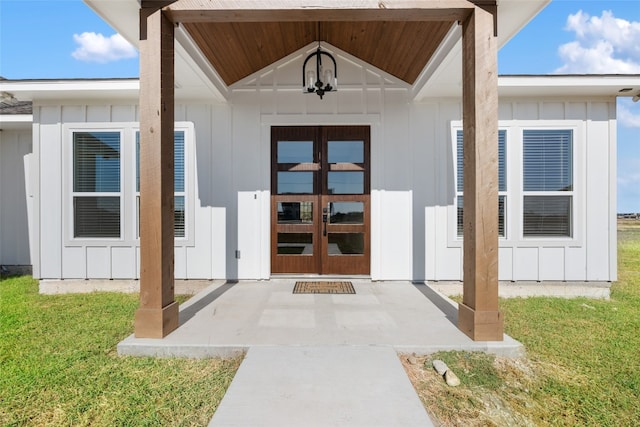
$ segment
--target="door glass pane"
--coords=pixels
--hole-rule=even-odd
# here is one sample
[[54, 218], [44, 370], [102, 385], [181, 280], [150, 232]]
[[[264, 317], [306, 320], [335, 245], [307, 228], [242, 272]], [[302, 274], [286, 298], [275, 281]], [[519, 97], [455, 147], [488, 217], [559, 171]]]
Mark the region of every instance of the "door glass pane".
[[314, 172], [277, 172], [277, 194], [312, 194], [313, 190], [314, 178], [313, 180]]
[[360, 202], [334, 202], [330, 204], [330, 224], [363, 224], [364, 218], [364, 203]]
[[364, 163], [364, 141], [328, 141], [328, 163]]
[[313, 202], [278, 202], [277, 210], [278, 222], [280, 224], [309, 224], [313, 222]]
[[343, 255], [355, 255], [364, 253], [364, 233], [329, 233], [328, 238], [328, 253], [330, 256]]
[[327, 194], [364, 194], [364, 172], [328, 172], [328, 183]]
[[277, 148], [277, 163], [310, 163], [314, 162], [313, 149], [313, 141], [278, 141]]
[[278, 238], [277, 251], [278, 255], [313, 255], [313, 237], [312, 233], [278, 233]]

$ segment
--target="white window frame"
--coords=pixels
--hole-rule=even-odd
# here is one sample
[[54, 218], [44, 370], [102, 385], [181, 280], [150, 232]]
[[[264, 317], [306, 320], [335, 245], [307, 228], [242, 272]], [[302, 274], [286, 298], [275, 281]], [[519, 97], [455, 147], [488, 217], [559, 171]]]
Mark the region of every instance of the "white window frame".
[[[578, 136], [577, 127], [569, 125], [547, 126], [539, 123], [536, 125], [522, 125], [519, 130], [520, 134], [520, 157], [519, 161], [521, 185], [520, 208], [519, 216], [520, 232], [520, 238], [524, 241], [534, 241], [539, 242], [558, 241], [573, 242], [578, 240], [579, 231], [577, 218], [578, 204], [578, 171], [579, 167], [577, 151], [578, 151], [577, 142]], [[571, 131], [571, 170], [572, 174], [571, 179], [572, 189], [569, 191], [525, 191], [524, 186], [524, 133], [527, 131]], [[570, 213], [569, 224], [570, 230], [568, 236], [554, 236], [534, 235], [526, 236], [524, 233], [524, 199], [528, 196], [532, 197], [539, 196], [543, 196], [556, 197], [561, 196], [570, 197]]]
[[[185, 222], [185, 233], [184, 237], [175, 237], [175, 246], [194, 246], [194, 240], [193, 225], [195, 221], [194, 203], [195, 183], [194, 138], [194, 126], [192, 122], [175, 122], [174, 127], [174, 132], [184, 132], [184, 192], [174, 192], [174, 197], [179, 196], [184, 196]], [[140, 246], [139, 231], [139, 205], [138, 203], [140, 194], [136, 187], [137, 167], [136, 136], [139, 132], [139, 125], [136, 123], [131, 132], [132, 144], [132, 174], [133, 178], [131, 187], [133, 195], [132, 221], [136, 245]]]
[[[451, 132], [453, 168], [453, 186], [454, 196], [452, 214], [450, 213], [448, 217], [453, 219], [449, 228], [449, 246], [461, 246], [463, 239], [463, 235], [458, 233], [458, 200], [459, 196], [464, 196], [464, 192], [458, 190], [458, 167], [457, 138], [458, 132], [463, 132], [463, 126], [461, 121], [451, 121]], [[506, 187], [504, 191], [498, 191], [498, 197], [504, 197], [504, 217], [503, 221], [504, 235], [499, 237], [501, 243], [505, 241], [510, 240], [512, 236], [510, 224], [511, 216], [511, 202], [512, 198], [511, 191], [512, 162], [510, 162], [511, 151], [509, 146], [513, 145], [511, 138], [512, 131], [510, 127], [499, 122], [498, 132], [505, 132], [505, 175]]]
[[[63, 148], [63, 162], [62, 213], [63, 241], [65, 247], [84, 247], [139, 246], [137, 219], [136, 162], [135, 134], [139, 129], [139, 122], [80, 122], [62, 124]], [[73, 188], [74, 167], [73, 156], [73, 136], [75, 132], [120, 132], [120, 193], [74, 193]], [[76, 194], [102, 196], [120, 196], [120, 237], [78, 237], [74, 237], [74, 210], [73, 201]], [[193, 123], [184, 121], [174, 123], [175, 131], [184, 131], [185, 183], [184, 193], [178, 193], [185, 197], [185, 238], [175, 238], [174, 247], [195, 246], [194, 226], [195, 222], [195, 204], [194, 200], [196, 196], [195, 181], [195, 132]]]
[[[67, 161], [63, 163], [66, 173], [63, 174], [64, 185], [63, 206], [63, 231], [65, 238], [65, 246], [83, 246], [98, 245], [103, 246], [107, 243], [112, 244], [126, 244], [126, 164], [125, 155], [127, 148], [126, 134], [122, 123], [78, 123], [64, 125], [63, 133], [64, 139], [64, 159]], [[107, 132], [119, 133], [120, 137], [120, 192], [75, 192], [73, 187], [74, 171], [74, 133]], [[75, 237], [74, 210], [74, 197], [120, 197], [120, 237]]]

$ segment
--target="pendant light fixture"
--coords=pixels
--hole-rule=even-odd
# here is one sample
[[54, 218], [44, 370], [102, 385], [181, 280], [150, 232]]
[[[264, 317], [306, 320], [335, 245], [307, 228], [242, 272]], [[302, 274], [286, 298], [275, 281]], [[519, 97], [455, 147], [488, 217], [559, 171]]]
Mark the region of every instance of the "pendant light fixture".
[[[308, 55], [304, 62], [302, 72], [303, 93], [316, 93], [322, 99], [325, 93], [337, 91], [337, 66], [335, 58], [329, 53], [322, 50], [319, 38], [319, 22], [317, 34], [318, 42], [318, 47], [316, 51]], [[324, 66], [322, 62], [322, 55], [331, 60], [333, 67], [329, 66]], [[315, 57], [315, 70], [313, 67], [313, 62], [307, 67], [310, 60]]]

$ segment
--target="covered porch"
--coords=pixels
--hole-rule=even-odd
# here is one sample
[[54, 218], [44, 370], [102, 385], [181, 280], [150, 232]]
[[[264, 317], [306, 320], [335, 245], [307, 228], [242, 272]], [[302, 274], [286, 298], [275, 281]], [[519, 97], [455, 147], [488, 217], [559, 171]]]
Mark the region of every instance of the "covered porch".
[[[447, 37], [455, 27], [461, 26], [462, 56], [462, 113], [464, 125], [464, 292], [455, 321], [459, 329], [456, 333], [474, 341], [503, 341], [503, 322], [498, 307], [498, 232], [497, 125], [498, 121], [496, 13], [496, 1], [326, 1], [321, 4], [282, 0], [260, 2], [179, 0], [175, 1], [142, 1], [140, 12], [140, 51], [141, 61], [140, 84], [140, 270], [141, 302], [135, 318], [135, 336], [141, 339], [175, 336], [186, 327], [174, 298], [174, 217], [173, 158], [175, 71], [174, 63], [176, 26], [182, 26], [194, 41], [204, 59], [215, 68], [223, 96], [225, 88], [283, 56], [309, 42], [325, 40], [391, 74], [417, 89], [428, 81], [430, 70], [438, 67], [442, 50], [448, 50]], [[246, 307], [246, 316], [259, 316], [258, 307]], [[209, 325], [208, 330], [224, 335], [224, 329]], [[234, 305], [234, 311], [244, 313], [239, 298]], [[358, 23], [360, 33], [351, 31], [354, 22]], [[236, 288], [230, 287], [227, 293], [234, 295]], [[279, 284], [274, 280], [270, 285], [275, 290]], [[375, 324], [375, 316], [364, 322]], [[244, 294], [248, 304], [253, 296]], [[380, 45], [381, 40], [392, 43]], [[172, 334], [182, 322], [183, 326]]]
[[273, 279], [269, 282], [259, 281], [224, 282], [216, 280], [180, 307], [179, 327], [162, 340], [136, 337], [132, 335], [118, 344], [118, 352], [122, 355], [201, 358], [212, 357], [230, 357], [246, 351], [251, 347], [280, 346], [330, 347], [335, 346], [369, 346], [392, 347], [396, 352], [423, 354], [449, 350], [482, 351], [509, 357], [518, 357], [524, 355], [524, 348], [519, 342], [506, 335], [495, 341], [474, 341], [457, 328], [458, 316], [457, 305], [427, 284], [406, 282], [372, 282], [364, 279], [352, 280], [356, 294], [293, 294], [295, 279]]

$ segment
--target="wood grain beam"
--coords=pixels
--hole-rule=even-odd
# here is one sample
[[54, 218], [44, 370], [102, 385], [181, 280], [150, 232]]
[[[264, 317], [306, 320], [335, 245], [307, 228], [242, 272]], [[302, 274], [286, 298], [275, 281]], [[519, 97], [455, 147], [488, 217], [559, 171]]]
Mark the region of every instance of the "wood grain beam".
[[141, 9], [141, 19], [145, 24], [144, 35], [141, 27], [140, 56], [140, 245], [140, 306], [135, 314], [135, 337], [162, 338], [178, 327], [178, 305], [174, 300], [174, 74], [174, 26], [161, 10]]
[[460, 329], [474, 340], [485, 341], [503, 341], [503, 318], [498, 309], [498, 105], [497, 78], [497, 40], [493, 33], [493, 14], [478, 7], [463, 23], [463, 122], [464, 144], [464, 189], [463, 301], [459, 305], [458, 323]]
[[250, 0], [179, 0], [164, 8], [172, 22], [276, 22], [337, 21], [446, 21], [465, 20], [475, 6], [467, 0], [426, 0], [418, 1], [396, 0], [321, 0], [307, 1], [285, 0], [266, 0], [262, 1]]

